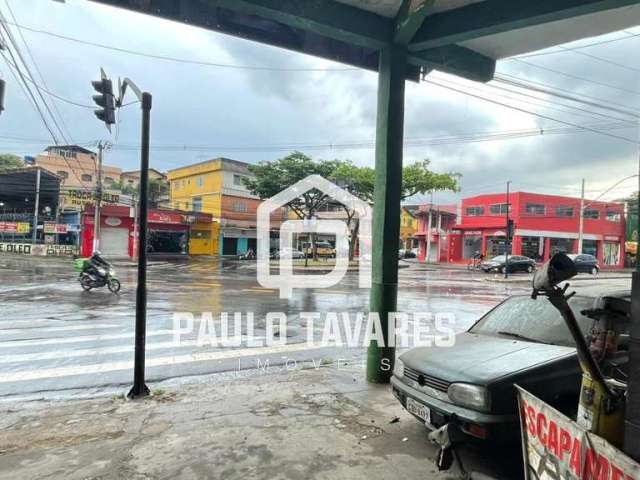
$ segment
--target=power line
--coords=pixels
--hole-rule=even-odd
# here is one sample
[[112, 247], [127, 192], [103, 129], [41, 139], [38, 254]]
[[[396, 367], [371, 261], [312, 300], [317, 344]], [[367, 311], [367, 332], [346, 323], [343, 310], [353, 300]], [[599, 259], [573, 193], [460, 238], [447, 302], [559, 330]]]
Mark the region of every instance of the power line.
[[133, 55], [141, 56], [154, 59], [179, 63], [234, 69], [246, 70], [269, 71], [296, 72], [315, 72], [336, 71], [340, 72], [347, 71], [360, 71], [361, 69], [348, 67], [340, 68], [286, 67], [270, 67], [228, 64], [187, 59], [165, 55], [154, 54], [85, 40], [48, 31], [34, 28], [15, 23], [9, 23], [12, 25], [27, 31], [50, 36], [56, 38], [72, 42]]
[[[640, 34], [633, 33], [625, 30], [626, 31], [622, 31], [629, 36], [618, 38], [605, 40], [577, 46], [568, 48], [569, 47], [564, 47], [563, 50], [574, 51], [595, 46], [626, 40], [629, 40], [640, 36]], [[531, 54], [520, 55], [514, 58], [518, 59], [525, 58], [529, 58], [533, 57], [551, 55], [551, 54], [564, 53], [561, 51], [546, 51], [548, 52], [529, 53]]]
[[443, 85], [434, 81], [426, 79], [422, 81], [447, 89], [493, 103], [498, 105], [542, 118], [573, 127], [582, 129], [613, 138], [637, 145], [637, 141], [629, 138], [605, 132], [586, 126], [577, 124], [563, 120], [561, 120], [545, 115], [541, 114], [493, 100], [483, 96], [463, 91], [447, 85]]

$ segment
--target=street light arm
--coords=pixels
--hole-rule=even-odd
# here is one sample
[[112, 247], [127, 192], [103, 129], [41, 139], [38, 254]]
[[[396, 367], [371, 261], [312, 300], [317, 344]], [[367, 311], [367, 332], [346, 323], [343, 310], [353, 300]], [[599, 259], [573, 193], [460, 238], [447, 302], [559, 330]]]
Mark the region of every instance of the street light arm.
[[143, 98], [143, 93], [139, 87], [130, 79], [126, 76], [120, 85], [119, 92], [118, 106], [121, 107], [123, 102], [127, 87], [130, 87], [131, 89], [137, 97], [140, 102]]
[[590, 203], [585, 205], [584, 208], [585, 209], [592, 205], [601, 198], [609, 192], [615, 188], [622, 183], [632, 178], [634, 178], [639, 177], [638, 173], [633, 175], [629, 176], [622, 179], [607, 189], [603, 192]]

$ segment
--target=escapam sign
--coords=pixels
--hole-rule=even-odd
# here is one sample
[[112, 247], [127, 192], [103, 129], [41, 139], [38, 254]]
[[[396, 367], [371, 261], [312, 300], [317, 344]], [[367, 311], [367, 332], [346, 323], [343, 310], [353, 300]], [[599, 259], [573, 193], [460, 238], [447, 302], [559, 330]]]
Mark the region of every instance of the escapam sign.
[[525, 471], [525, 479], [530, 480], [636, 480], [640, 478], [640, 465], [600, 437], [589, 432], [545, 403], [521, 388], [517, 386], [520, 413]]

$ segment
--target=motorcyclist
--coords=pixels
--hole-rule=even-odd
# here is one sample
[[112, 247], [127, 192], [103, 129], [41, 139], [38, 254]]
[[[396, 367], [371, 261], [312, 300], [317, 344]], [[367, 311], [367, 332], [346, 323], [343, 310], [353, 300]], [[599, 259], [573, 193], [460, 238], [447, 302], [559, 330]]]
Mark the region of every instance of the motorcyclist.
[[89, 260], [85, 262], [83, 272], [88, 274], [92, 276], [103, 277], [106, 275], [100, 273], [100, 270], [107, 271], [111, 268], [111, 264], [107, 261], [101, 256], [101, 252], [96, 250], [89, 259]]

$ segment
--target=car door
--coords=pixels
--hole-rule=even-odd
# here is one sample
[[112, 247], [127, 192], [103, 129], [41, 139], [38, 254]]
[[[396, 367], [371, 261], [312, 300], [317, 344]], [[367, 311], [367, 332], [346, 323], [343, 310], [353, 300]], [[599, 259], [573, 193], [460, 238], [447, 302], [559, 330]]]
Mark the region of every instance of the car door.
[[586, 260], [589, 258], [584, 255], [579, 255], [575, 258], [574, 262], [577, 272], [585, 272], [590, 270], [589, 266]]

